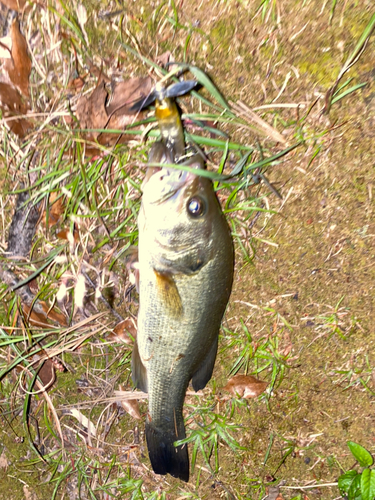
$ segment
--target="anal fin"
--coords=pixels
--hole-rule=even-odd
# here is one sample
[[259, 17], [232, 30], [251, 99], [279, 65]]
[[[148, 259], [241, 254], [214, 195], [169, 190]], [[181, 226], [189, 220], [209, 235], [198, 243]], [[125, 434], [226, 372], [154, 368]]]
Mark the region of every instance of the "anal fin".
[[195, 391], [197, 391], [204, 388], [212, 376], [214, 366], [217, 352], [218, 344], [218, 337], [216, 337], [209, 350], [206, 356], [198, 369], [194, 374], [192, 378], [192, 384]]
[[148, 392], [148, 386], [147, 371], [140, 358], [138, 348], [136, 340], [133, 347], [131, 364], [132, 372], [132, 379], [134, 384], [136, 388], [146, 393]]

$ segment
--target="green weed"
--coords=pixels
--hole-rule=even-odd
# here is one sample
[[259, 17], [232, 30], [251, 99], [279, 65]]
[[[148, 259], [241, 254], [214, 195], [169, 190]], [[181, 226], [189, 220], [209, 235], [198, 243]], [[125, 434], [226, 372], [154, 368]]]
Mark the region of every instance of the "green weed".
[[[233, 376], [241, 370], [246, 374], [252, 374], [257, 376], [263, 373], [270, 373], [270, 385], [268, 390], [269, 394], [277, 387], [281, 384], [287, 367], [288, 356], [281, 353], [279, 349], [279, 341], [278, 336], [282, 333], [282, 329], [277, 331], [277, 334], [272, 335], [256, 336], [255, 339], [241, 318], [240, 321], [242, 334], [230, 330], [224, 327], [224, 345], [222, 352], [230, 351], [238, 353], [236, 358], [229, 372]], [[277, 316], [279, 314], [268, 308], [265, 308]]]
[[[197, 408], [193, 407], [193, 412], [189, 415], [188, 420], [194, 419], [194, 427], [190, 425], [191, 432], [189, 436], [183, 440], [178, 441], [176, 444], [180, 445], [191, 443], [193, 448], [191, 456], [191, 466], [193, 471], [195, 466], [198, 452], [202, 455], [204, 461], [211, 471], [216, 474], [219, 470], [219, 447], [221, 443], [227, 446], [235, 453], [246, 448], [240, 445], [238, 441], [232, 436], [232, 433], [241, 429], [241, 426], [233, 423], [227, 415], [218, 414], [213, 411], [212, 406], [206, 406]], [[210, 460], [213, 457], [214, 464], [212, 468]]]
[[375, 470], [371, 468], [374, 462], [370, 453], [363, 447], [357, 443], [348, 440], [347, 444], [354, 458], [362, 469], [362, 471], [350, 470], [341, 475], [338, 480], [338, 486], [341, 493], [347, 495], [348, 500], [373, 500], [375, 497]]

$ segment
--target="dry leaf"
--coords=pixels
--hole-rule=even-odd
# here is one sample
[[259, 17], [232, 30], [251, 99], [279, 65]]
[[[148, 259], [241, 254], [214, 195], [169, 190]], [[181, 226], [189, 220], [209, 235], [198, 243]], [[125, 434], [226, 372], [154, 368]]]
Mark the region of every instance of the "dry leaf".
[[133, 399], [134, 400], [121, 401], [121, 403], [120, 403], [122, 407], [129, 415], [135, 419], [142, 419], [139, 409], [138, 401]]
[[[24, 137], [27, 133], [31, 123], [25, 119], [17, 119], [17, 115], [23, 115], [27, 113], [28, 108], [27, 104], [23, 102], [22, 94], [27, 97], [29, 96], [29, 77], [31, 69], [31, 62], [28, 56], [26, 40], [20, 32], [18, 19], [14, 19], [10, 29], [10, 35], [1, 41], [6, 44], [2, 46], [2, 65], [0, 73], [0, 108], [3, 112], [3, 119], [12, 132], [16, 133], [19, 137]], [[11, 48], [8, 52], [6, 46]]]
[[166, 68], [167, 64], [170, 62], [171, 56], [172, 55], [170, 51], [167, 51], [157, 57], [155, 62], [164, 68]]
[[[79, 77], [69, 80], [68, 84], [68, 88], [72, 89], [81, 90], [84, 85], [85, 82], [83, 77], [79, 76]], [[64, 117], [66, 123], [71, 123], [72, 121], [72, 119], [69, 115], [68, 117]]]
[[72, 417], [76, 418], [88, 433], [95, 437], [96, 435], [96, 428], [95, 426], [83, 413], [76, 409], [69, 409], [62, 412], [65, 414], [71, 415]]
[[7, 469], [8, 465], [8, 461], [5, 452], [4, 448], [3, 451], [1, 455], [0, 456], [0, 469]]
[[[49, 227], [55, 225], [59, 221], [60, 217], [63, 213], [65, 208], [63, 201], [63, 197], [61, 195], [58, 199], [59, 194], [56, 192], [52, 192], [49, 197], [49, 202], [48, 223]], [[44, 211], [42, 221], [45, 226], [46, 222], [47, 213], [48, 212]]]
[[30, 325], [31, 325], [43, 328], [50, 328], [51, 324], [47, 322], [45, 316], [40, 313], [35, 311], [34, 309], [30, 311], [30, 306], [24, 303], [22, 303], [22, 308], [25, 319], [28, 319]]
[[23, 138], [32, 124], [27, 120], [23, 118], [15, 119], [13, 117], [26, 114], [28, 107], [23, 101], [22, 97], [18, 90], [10, 85], [9, 83], [0, 82], [0, 108], [3, 112], [3, 117], [12, 132]]
[[60, 325], [65, 326], [67, 325], [67, 321], [65, 316], [54, 309], [56, 308], [51, 308], [47, 303], [42, 301], [38, 301], [42, 308], [44, 313], [36, 312], [33, 308], [30, 313], [30, 306], [22, 302], [22, 310], [25, 318], [29, 320], [30, 325], [37, 326], [43, 328], [51, 328], [51, 324], [46, 320], [49, 319]]
[[136, 338], [137, 332], [137, 326], [135, 320], [132, 318], [127, 318], [119, 323], [115, 326], [112, 333], [107, 336], [107, 340], [112, 341], [119, 341], [129, 345], [133, 344], [133, 340], [130, 338], [130, 334], [134, 338]]
[[62, 326], [67, 326], [67, 321], [66, 316], [62, 314], [56, 311], [57, 310], [53, 307], [51, 308], [46, 302], [40, 301], [39, 301], [45, 314], [46, 314], [47, 318]]
[[270, 487], [268, 488], [267, 489], [267, 496], [263, 499], [266, 500], [283, 500], [283, 498], [279, 492], [279, 487]]
[[27, 43], [22, 33], [21, 35], [19, 22], [16, 18], [11, 25], [10, 34], [12, 40], [11, 59], [7, 59], [4, 64], [4, 69], [8, 74], [11, 81], [20, 91], [24, 96], [29, 97], [29, 78], [31, 70], [31, 61], [27, 52]]
[[257, 397], [264, 392], [268, 384], [267, 382], [261, 381], [252, 376], [242, 375], [236, 375], [230, 379], [223, 389], [231, 393], [235, 396], [239, 396], [246, 399], [253, 398]]
[[141, 77], [139, 78], [133, 78], [126, 81], [118, 82], [113, 85], [113, 92], [110, 103], [108, 104], [107, 111], [108, 115], [112, 115], [115, 111], [119, 115], [134, 115], [135, 111], [130, 111], [130, 107], [137, 101], [141, 99], [146, 99], [152, 90], [152, 82], [150, 77]]
[[[121, 400], [120, 403], [122, 408], [132, 417], [136, 419], [142, 419], [139, 409], [138, 399], [129, 399], [127, 400]], [[123, 387], [119, 384], [119, 390], [123, 392]]]
[[46, 359], [38, 372], [38, 377], [40, 378], [41, 382], [46, 390], [49, 390], [52, 386], [56, 378], [55, 374], [55, 370], [53, 362], [49, 359]]
[[[106, 106], [108, 95], [105, 86], [105, 82], [102, 76], [96, 88], [90, 96], [81, 98], [78, 103], [76, 113], [82, 129], [107, 129], [124, 130], [126, 126], [134, 122], [136, 114], [138, 120], [144, 116], [144, 112], [141, 113], [129, 110], [136, 100], [146, 97], [151, 90], [151, 80], [149, 77], [143, 78], [136, 78], [115, 84], [110, 105]], [[134, 137], [125, 134], [93, 132], [86, 133], [88, 140], [96, 140], [103, 145], [112, 145], [118, 142], [127, 142]]]
[[35, 492], [32, 491], [30, 486], [29, 486], [25, 484], [23, 486], [24, 499], [27, 500], [38, 500], [38, 497]]
[[14, 10], [20, 12], [24, 7], [26, 3], [26, 0], [1, 0], [1, 3], [5, 5], [8, 9]]
[[[105, 83], [103, 79], [101, 79], [92, 94], [88, 97], [81, 97], [77, 105], [76, 113], [82, 129], [99, 129], [104, 127], [108, 119], [105, 107], [105, 105], [107, 98], [107, 93], [105, 89]], [[88, 140], [95, 140], [99, 134], [98, 132], [89, 132], [87, 135]]]
[[57, 238], [69, 241], [69, 242], [73, 242], [73, 240], [76, 244], [79, 240], [79, 231], [74, 224], [73, 232], [73, 236], [70, 230], [66, 229], [61, 231], [56, 234]]
[[[109, 121], [106, 128], [116, 130], [124, 130], [126, 126], [130, 125], [136, 121], [142, 120], [146, 112], [130, 111], [131, 106], [139, 99], [145, 99], [151, 91], [152, 87], [150, 77], [145, 78], [136, 78], [117, 83], [114, 87], [112, 98], [110, 103], [106, 109], [109, 117]], [[104, 145], [114, 143], [115, 141], [124, 142], [130, 140], [135, 136], [128, 136], [124, 134], [120, 136], [110, 133], [108, 134], [102, 133], [99, 138], [100, 144]]]

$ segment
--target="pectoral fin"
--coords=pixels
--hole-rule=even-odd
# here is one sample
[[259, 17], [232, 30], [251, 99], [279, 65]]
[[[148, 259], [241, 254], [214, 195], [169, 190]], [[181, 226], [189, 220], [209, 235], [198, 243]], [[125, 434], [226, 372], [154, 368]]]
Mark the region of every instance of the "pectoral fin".
[[198, 369], [194, 374], [192, 378], [192, 384], [195, 391], [197, 391], [204, 388], [210, 379], [211, 379], [216, 357], [218, 345], [218, 337], [216, 337], [209, 351]]
[[182, 315], [183, 309], [180, 295], [175, 282], [171, 274], [167, 273], [162, 273], [154, 270], [156, 278], [156, 284], [159, 296], [166, 309], [173, 317], [178, 317]]
[[148, 392], [148, 386], [147, 371], [140, 358], [139, 352], [138, 350], [137, 341], [135, 341], [132, 354], [131, 369], [132, 367], [132, 379], [135, 387], [142, 391], [146, 393]]

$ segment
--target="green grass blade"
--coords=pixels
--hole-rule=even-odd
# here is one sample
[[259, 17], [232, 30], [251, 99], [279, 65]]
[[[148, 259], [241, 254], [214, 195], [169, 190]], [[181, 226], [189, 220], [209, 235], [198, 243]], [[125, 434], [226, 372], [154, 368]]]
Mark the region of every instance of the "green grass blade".
[[228, 104], [220, 92], [211, 80], [207, 75], [207, 74], [197, 67], [191, 65], [187, 65], [187, 67], [201, 85], [205, 87], [206, 89], [216, 100], [224, 109], [230, 109]]
[[333, 97], [331, 101], [331, 105], [337, 102], [345, 97], [350, 94], [354, 92], [367, 85], [367, 82], [365, 82], [351, 87], [345, 91], [340, 94]]

